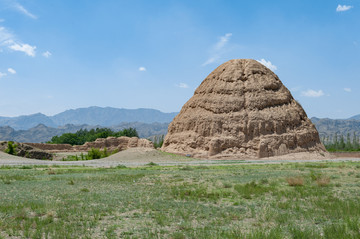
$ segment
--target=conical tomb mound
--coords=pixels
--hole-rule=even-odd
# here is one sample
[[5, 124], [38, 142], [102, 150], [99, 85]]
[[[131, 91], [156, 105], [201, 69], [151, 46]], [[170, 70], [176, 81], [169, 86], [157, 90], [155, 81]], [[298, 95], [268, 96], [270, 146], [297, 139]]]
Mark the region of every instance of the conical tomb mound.
[[244, 157], [267, 157], [300, 152], [325, 152], [325, 148], [321, 143], [316, 129], [307, 116], [300, 104], [296, 102], [289, 91], [282, 83], [276, 74], [255, 60], [245, 59], [235, 59], [227, 62], [216, 68], [201, 84], [196, 90], [193, 96], [182, 108], [180, 112], [170, 124], [162, 147], [163, 151], [180, 154], [190, 154], [194, 157], [222, 158], [227, 157], [239, 158]]

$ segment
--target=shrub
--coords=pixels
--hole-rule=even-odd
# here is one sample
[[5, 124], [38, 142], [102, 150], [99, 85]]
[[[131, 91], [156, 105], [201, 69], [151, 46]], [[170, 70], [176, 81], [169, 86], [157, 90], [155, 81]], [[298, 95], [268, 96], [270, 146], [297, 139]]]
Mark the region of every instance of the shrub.
[[153, 162], [151, 162], [145, 165], [150, 166], [157, 166], [159, 165]]
[[100, 159], [102, 155], [101, 151], [100, 150], [95, 148], [91, 148], [91, 149], [88, 153], [88, 159]]
[[49, 168], [47, 173], [49, 174], [47, 175], [55, 175], [56, 174], [55, 170], [54, 170], [50, 168]]
[[303, 186], [304, 184], [304, 179], [302, 177], [298, 176], [299, 177], [290, 177], [286, 178], [286, 180], [289, 186]]
[[180, 168], [180, 170], [189, 171], [195, 170], [193, 168], [187, 165], [187, 166]]
[[79, 191], [84, 192], [90, 192], [90, 190], [86, 188], [83, 188]]
[[270, 189], [269, 187], [265, 187], [256, 183], [257, 182], [252, 181], [251, 183], [243, 184], [245, 185], [239, 184], [235, 185], [234, 188], [234, 189], [246, 199], [251, 199], [253, 195], [254, 197], [259, 196], [269, 191]]
[[120, 165], [122, 164], [118, 165], [114, 168], [121, 169], [128, 168], [124, 165]]
[[25, 166], [21, 166], [20, 169], [32, 169], [32, 166], [28, 166], [24, 165]]
[[4, 184], [11, 184], [11, 181], [9, 180], [3, 180]]
[[12, 155], [16, 155], [17, 154], [16, 149], [17, 145], [15, 144], [13, 143], [15, 142], [9, 141], [8, 143], [7, 150], [6, 148], [5, 152]]
[[109, 155], [108, 151], [107, 153], [107, 148], [105, 147], [102, 153], [102, 157], [108, 157]]
[[230, 183], [223, 183], [223, 187], [226, 188], [232, 188], [232, 184]]
[[260, 182], [262, 184], [268, 184], [269, 183], [268, 179], [264, 178], [266, 179], [261, 179]]
[[316, 180], [317, 185], [321, 187], [327, 186], [330, 182], [330, 178], [326, 176], [323, 176], [319, 178]]

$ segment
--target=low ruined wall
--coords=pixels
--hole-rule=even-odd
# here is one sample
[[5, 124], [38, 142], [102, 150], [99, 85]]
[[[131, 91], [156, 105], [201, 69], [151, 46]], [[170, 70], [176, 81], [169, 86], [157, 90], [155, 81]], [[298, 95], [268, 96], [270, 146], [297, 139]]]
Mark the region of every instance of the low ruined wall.
[[26, 144], [31, 146], [42, 150], [53, 151], [73, 151], [74, 149], [72, 145], [68, 144], [53, 144], [35, 143], [26, 143]]
[[136, 137], [127, 137], [124, 136], [116, 138], [117, 137], [100, 138], [93, 142], [87, 142], [83, 145], [76, 145], [72, 146], [69, 144], [55, 144], [33, 143], [26, 143], [26, 144], [39, 149], [54, 152], [58, 152], [81, 151], [87, 151], [93, 148], [97, 148], [102, 149], [107, 148], [107, 150], [112, 151], [117, 150], [121, 151], [129, 148], [140, 147], [150, 148], [154, 148], [153, 144], [150, 140], [144, 139], [140, 139]]
[[[21, 157], [36, 159], [43, 159], [50, 160], [54, 157], [51, 153], [41, 149], [29, 144], [14, 142], [13, 144], [15, 148], [15, 153], [14, 155]], [[1, 141], [0, 144], [0, 151], [5, 151], [8, 147], [8, 141]]]
[[77, 145], [73, 147], [78, 151], [86, 151], [91, 149], [92, 148], [98, 148], [102, 149], [106, 148], [111, 151], [116, 150], [122, 151], [123, 150], [130, 148], [139, 147], [154, 148], [153, 143], [150, 141], [146, 139], [140, 139], [136, 137], [128, 137], [122, 136], [122, 137], [115, 138], [117, 137], [100, 138], [93, 142], [88, 142], [83, 145]]

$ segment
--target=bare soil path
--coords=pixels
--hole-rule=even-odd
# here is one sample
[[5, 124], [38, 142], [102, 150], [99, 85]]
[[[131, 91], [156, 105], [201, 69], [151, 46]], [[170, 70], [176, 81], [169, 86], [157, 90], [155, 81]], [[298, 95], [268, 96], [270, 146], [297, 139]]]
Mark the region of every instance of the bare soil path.
[[316, 155], [306, 154], [286, 155], [284, 156], [258, 159], [197, 159], [181, 156], [165, 153], [154, 149], [144, 148], [133, 148], [126, 150], [102, 159], [82, 161], [52, 161], [32, 159], [19, 157], [0, 152], [0, 166], [5, 165], [13, 166], [30, 165], [66, 165], [100, 167], [114, 167], [120, 165], [124, 165], [130, 167], [143, 166], [151, 162], [164, 166], [179, 165], [198, 165], [247, 164], [268, 164], [292, 162], [314, 162], [329, 161], [333, 162], [346, 161], [360, 161], [360, 158], [340, 158], [318, 157]]

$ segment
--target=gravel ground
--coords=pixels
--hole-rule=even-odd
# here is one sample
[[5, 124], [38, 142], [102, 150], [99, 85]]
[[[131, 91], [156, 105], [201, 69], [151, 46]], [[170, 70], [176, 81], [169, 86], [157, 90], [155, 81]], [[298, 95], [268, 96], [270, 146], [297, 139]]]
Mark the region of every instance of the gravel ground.
[[83, 161], [50, 161], [24, 158], [6, 154], [7, 153], [0, 152], [0, 165], [20, 166], [23, 165], [71, 165], [99, 167], [111, 167], [119, 165], [123, 165], [132, 167], [145, 165], [152, 162], [162, 165], [207, 165], [238, 164], [262, 164], [292, 162], [311, 162], [332, 161], [330, 162], [338, 161], [360, 161], [360, 158], [341, 158], [319, 157], [319, 155], [307, 154], [286, 155], [279, 157], [275, 157], [264, 159], [223, 159], [219, 160], [205, 159], [197, 159], [174, 155], [165, 153], [154, 149], [140, 148], [132, 148], [127, 150], [126, 150], [102, 159]]

